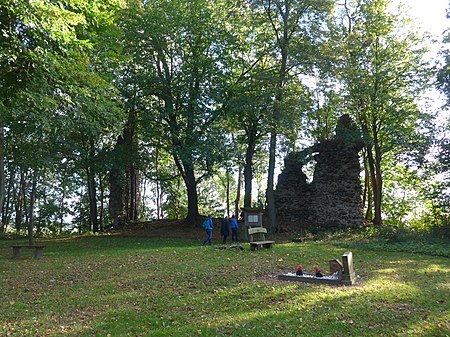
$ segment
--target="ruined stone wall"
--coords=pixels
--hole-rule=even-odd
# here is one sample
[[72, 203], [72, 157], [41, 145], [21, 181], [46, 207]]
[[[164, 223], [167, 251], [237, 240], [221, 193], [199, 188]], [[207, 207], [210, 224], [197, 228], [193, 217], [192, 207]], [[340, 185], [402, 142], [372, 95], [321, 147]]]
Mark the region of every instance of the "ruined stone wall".
[[[322, 142], [300, 152], [294, 152], [285, 157], [285, 167], [279, 176], [275, 196], [278, 220], [284, 223], [294, 223], [304, 226], [324, 227], [328, 228], [337, 227], [344, 228], [361, 226], [363, 222], [361, 194], [360, 169], [358, 152], [363, 148], [359, 133], [346, 115], [340, 118], [336, 131], [336, 135], [334, 139]], [[312, 183], [307, 183], [307, 178], [301, 169], [313, 159], [316, 163]]]

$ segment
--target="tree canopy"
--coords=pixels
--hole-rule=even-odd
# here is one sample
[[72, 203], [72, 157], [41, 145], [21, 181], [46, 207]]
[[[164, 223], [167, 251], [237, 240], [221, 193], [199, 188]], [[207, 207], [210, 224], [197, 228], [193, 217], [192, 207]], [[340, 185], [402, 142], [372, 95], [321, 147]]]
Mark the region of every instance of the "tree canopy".
[[[399, 226], [427, 221], [431, 214], [444, 213], [443, 202], [418, 182], [427, 181], [443, 191], [441, 175], [447, 172], [445, 151], [436, 159], [432, 149], [446, 149], [448, 142], [434, 124], [440, 110], [431, 111], [418, 100], [431, 88], [434, 79], [444, 94], [448, 97], [448, 50], [442, 50], [444, 59], [437, 72], [427, 53], [426, 35], [414, 28], [410, 17], [387, 0], [324, 1], [310, 0], [201, 1], [169, 0], [100, 0], [30, 1], [4, 0], [0, 6], [0, 182], [1, 231], [28, 229], [30, 241], [36, 231], [100, 231], [109, 225], [117, 226], [130, 221], [169, 218], [185, 219], [186, 225], [199, 225], [204, 215], [224, 216], [261, 201], [266, 206], [271, 232], [283, 231], [283, 224], [277, 221], [273, 193], [282, 157], [291, 151], [330, 137], [340, 115], [350, 114], [365, 137], [362, 155], [365, 214], [367, 223], [380, 226], [385, 222]], [[399, 203], [400, 190], [420, 197]]]

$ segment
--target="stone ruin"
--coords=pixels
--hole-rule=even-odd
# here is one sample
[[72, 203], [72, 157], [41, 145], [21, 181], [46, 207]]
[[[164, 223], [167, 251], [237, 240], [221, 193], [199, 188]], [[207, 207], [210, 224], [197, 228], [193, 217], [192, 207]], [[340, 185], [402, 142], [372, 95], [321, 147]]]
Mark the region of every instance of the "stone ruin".
[[[361, 133], [348, 115], [342, 115], [337, 124], [334, 138], [330, 140], [325, 140], [302, 151], [290, 153], [285, 159], [285, 166], [278, 178], [278, 182], [275, 194], [275, 201], [278, 219], [284, 224], [299, 225], [303, 227], [338, 228], [353, 228], [361, 226], [363, 222], [362, 202], [361, 198], [362, 192], [360, 174], [359, 152], [363, 146]], [[314, 172], [312, 182], [308, 183], [306, 174], [301, 169], [310, 162], [315, 162]]]

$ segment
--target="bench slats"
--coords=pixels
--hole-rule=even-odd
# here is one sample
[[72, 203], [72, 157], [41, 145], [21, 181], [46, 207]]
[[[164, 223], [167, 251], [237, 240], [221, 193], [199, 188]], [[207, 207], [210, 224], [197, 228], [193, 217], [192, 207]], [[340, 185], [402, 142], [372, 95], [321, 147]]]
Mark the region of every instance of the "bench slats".
[[257, 244], [262, 245], [267, 244], [271, 244], [275, 243], [275, 241], [271, 241], [267, 240], [265, 241], [253, 241], [249, 243], [252, 244]]
[[[251, 227], [253, 228], [248, 228], [248, 232], [250, 236], [250, 246], [251, 250], [255, 250], [263, 248], [271, 248], [273, 243], [275, 243], [275, 241], [266, 240], [265, 237], [266, 232], [267, 234], [267, 229], [263, 227]], [[259, 240], [254, 240], [254, 239], [253, 235], [258, 234]]]
[[251, 251], [252, 250], [257, 250], [263, 248], [271, 248], [273, 243], [276, 241], [253, 241], [255, 242], [250, 242]]
[[267, 233], [267, 229], [263, 227], [252, 227], [254, 228], [249, 228], [248, 231], [249, 235], [257, 234], [258, 233], [262, 233], [266, 234]]

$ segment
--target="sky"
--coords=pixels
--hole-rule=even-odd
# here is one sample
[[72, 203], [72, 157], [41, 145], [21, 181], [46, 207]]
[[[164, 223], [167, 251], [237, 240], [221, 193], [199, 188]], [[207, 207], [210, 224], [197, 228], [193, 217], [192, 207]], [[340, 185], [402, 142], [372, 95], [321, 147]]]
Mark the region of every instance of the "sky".
[[412, 8], [411, 9], [411, 17], [417, 18], [417, 22], [421, 27], [422, 29], [431, 33], [434, 35], [442, 35], [442, 33], [446, 28], [450, 26], [450, 19], [446, 19], [446, 10], [449, 6], [449, 0], [396, 0], [397, 2], [401, 2]]
[[[413, 22], [420, 29], [425, 32], [430, 33], [441, 42], [444, 31], [450, 27], [450, 20], [446, 16], [447, 9], [450, 8], [450, 0], [394, 0], [394, 3], [402, 3], [409, 7], [410, 7], [410, 17], [414, 18]], [[444, 95], [434, 88], [426, 92], [425, 96], [428, 97], [428, 101], [422, 100], [418, 101], [423, 110], [425, 106], [437, 112], [437, 123], [443, 126], [446, 124], [450, 117], [450, 113], [449, 109], [444, 109], [445, 98]], [[430, 42], [430, 51], [427, 55], [432, 59], [439, 59], [438, 52], [441, 48], [441, 44], [431, 41]]]

